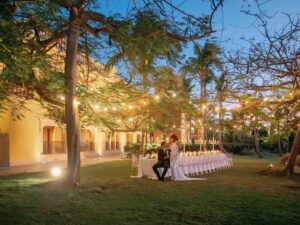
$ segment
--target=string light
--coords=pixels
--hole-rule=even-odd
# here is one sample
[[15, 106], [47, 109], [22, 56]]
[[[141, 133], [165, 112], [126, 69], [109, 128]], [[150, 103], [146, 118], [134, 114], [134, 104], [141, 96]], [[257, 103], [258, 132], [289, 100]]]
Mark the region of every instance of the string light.
[[94, 106], [96, 110], [97, 110], [101, 107], [97, 104]]
[[112, 110], [115, 111], [117, 110], [116, 107], [113, 107]]
[[131, 118], [129, 118], [129, 121], [133, 121], [133, 119]]
[[206, 110], [207, 108], [206, 104], [205, 106], [204, 104], [202, 107], [202, 110]]
[[76, 100], [74, 100], [74, 105], [76, 106], [80, 105], [80, 102]]
[[177, 96], [176, 93], [173, 93], [172, 96], [175, 97]]
[[147, 102], [145, 101], [142, 103], [145, 105], [147, 105]]
[[102, 109], [106, 112], [108, 111], [108, 108], [104, 107], [106, 108]]
[[215, 110], [218, 111], [219, 111], [220, 108], [219, 107], [215, 107]]
[[129, 105], [129, 109], [133, 109], [133, 106], [131, 105]]
[[121, 119], [118, 119], [117, 122], [120, 123], [121, 121]]
[[63, 101], [66, 99], [64, 98], [66, 97], [62, 96], [59, 98]]
[[272, 169], [273, 168], [273, 164], [269, 164], [269, 169]]
[[155, 95], [154, 97], [157, 101], [158, 99], [159, 101], [160, 97], [159, 95]]

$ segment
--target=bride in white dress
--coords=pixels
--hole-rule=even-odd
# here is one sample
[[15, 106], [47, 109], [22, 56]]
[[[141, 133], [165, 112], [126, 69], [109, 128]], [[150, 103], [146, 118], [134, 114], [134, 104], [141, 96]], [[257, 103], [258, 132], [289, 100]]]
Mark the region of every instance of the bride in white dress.
[[172, 180], [176, 181], [195, 180], [207, 180], [204, 178], [190, 178], [185, 176], [182, 170], [179, 165], [180, 153], [179, 154], [178, 143], [178, 138], [176, 135], [172, 135], [170, 138], [172, 143], [171, 148], [171, 166]]

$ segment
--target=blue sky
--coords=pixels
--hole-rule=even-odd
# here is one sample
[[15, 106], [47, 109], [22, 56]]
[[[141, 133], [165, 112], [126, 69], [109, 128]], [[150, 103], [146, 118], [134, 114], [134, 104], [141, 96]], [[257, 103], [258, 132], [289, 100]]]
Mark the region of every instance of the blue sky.
[[[217, 30], [224, 30], [219, 32], [214, 35], [220, 40], [220, 46], [226, 49], [235, 49], [246, 45], [246, 43], [239, 38], [244, 37], [248, 38], [253, 37], [260, 38], [259, 34], [254, 27], [256, 23], [256, 19], [241, 12], [241, 10], [250, 10], [256, 12], [258, 12], [253, 0], [225, 0], [223, 8], [217, 12], [214, 18], [214, 25]], [[300, 0], [259, 0], [265, 3], [261, 6], [262, 10], [266, 10], [268, 15], [273, 15], [272, 24], [274, 27], [279, 28], [283, 25], [285, 18], [282, 13], [283, 12], [293, 15], [300, 14]], [[180, 9], [197, 16], [210, 12], [208, 1], [202, 0], [172, 0], [173, 4], [180, 5]], [[133, 0], [101, 0], [99, 5], [101, 9], [101, 11], [108, 15], [114, 15], [115, 13], [119, 13], [125, 15], [129, 4], [133, 5]], [[185, 51], [186, 55], [192, 55], [192, 49], [189, 45]], [[143, 1], [141, 0], [136, 0], [137, 5], [141, 6]]]
[[[216, 14], [213, 21], [214, 29], [219, 30], [214, 35], [217, 39], [220, 46], [222, 48], [226, 51], [239, 49], [248, 46], [247, 42], [241, 39], [241, 37], [248, 39], [255, 38], [255, 41], [261, 41], [262, 37], [256, 28], [258, 25], [258, 21], [253, 17], [245, 14], [241, 10], [249, 10], [252, 12], [258, 12], [258, 10], [254, 0], [224, 0], [224, 6]], [[287, 17], [283, 13], [283, 12], [293, 16], [300, 16], [300, 0], [258, 0], [265, 3], [261, 5], [261, 10], [266, 12], [267, 15], [272, 16], [272, 20], [270, 22], [270, 28], [278, 30], [287, 22]], [[180, 6], [181, 9], [197, 17], [211, 12], [208, 0], [172, 0], [173, 4]], [[107, 15], [113, 16], [116, 12], [122, 15], [126, 15], [128, 7], [132, 6], [134, 0], [99, 0], [100, 11]], [[192, 42], [185, 47], [184, 52], [187, 58], [193, 55], [193, 49]], [[138, 6], [142, 5], [143, 0], [135, 0]], [[193, 93], [198, 93], [197, 84]], [[123, 71], [120, 67], [119, 72]]]

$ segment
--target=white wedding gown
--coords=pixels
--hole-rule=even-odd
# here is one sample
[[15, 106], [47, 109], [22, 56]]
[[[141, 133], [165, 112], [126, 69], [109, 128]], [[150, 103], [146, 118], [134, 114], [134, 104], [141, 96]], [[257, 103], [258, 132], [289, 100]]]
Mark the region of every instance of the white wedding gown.
[[178, 145], [174, 143], [173, 143], [171, 147], [171, 171], [172, 175], [171, 179], [175, 181], [196, 180], [207, 180], [204, 178], [190, 178], [184, 175], [183, 171], [182, 170], [179, 165], [180, 154], [178, 149]]

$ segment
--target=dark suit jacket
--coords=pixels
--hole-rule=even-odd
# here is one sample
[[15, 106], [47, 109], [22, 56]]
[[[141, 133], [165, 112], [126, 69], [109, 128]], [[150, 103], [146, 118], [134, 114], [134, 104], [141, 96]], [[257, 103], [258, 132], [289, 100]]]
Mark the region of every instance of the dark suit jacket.
[[165, 160], [165, 157], [169, 155], [172, 152], [168, 149], [167, 148], [166, 153], [163, 149], [159, 149], [158, 152], [158, 156], [157, 154], [158, 161], [164, 165], [164, 166], [169, 167], [170, 167], [170, 158], [166, 158]]

